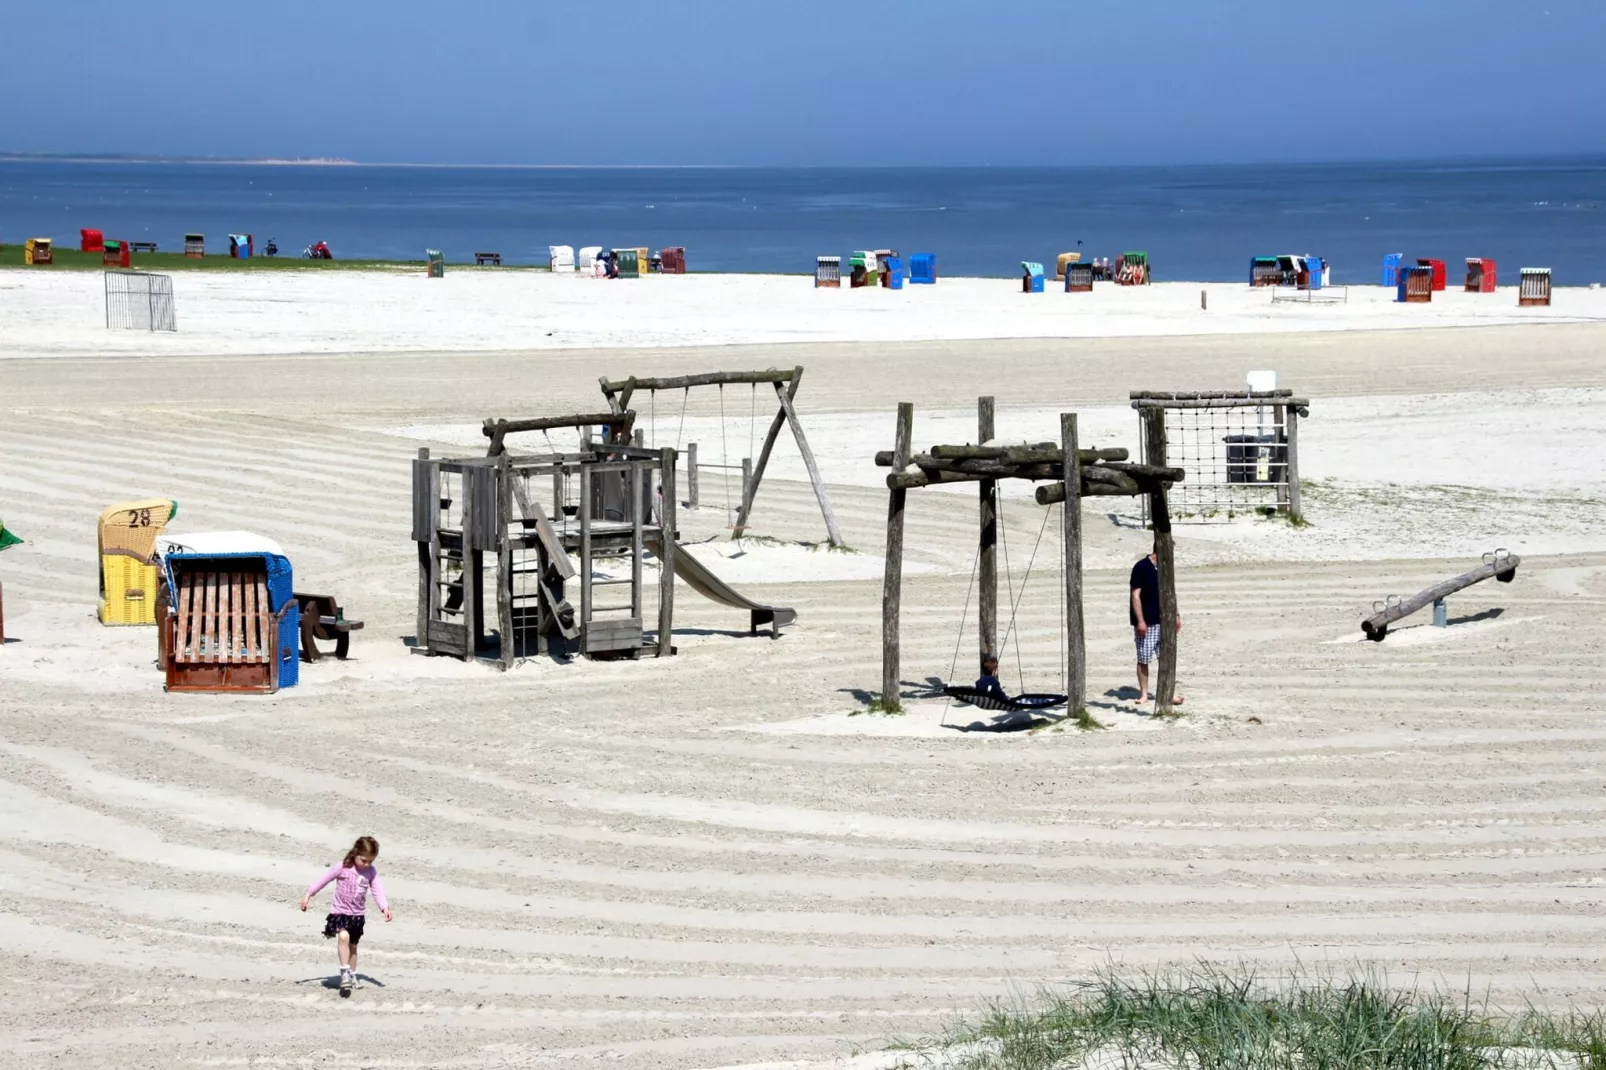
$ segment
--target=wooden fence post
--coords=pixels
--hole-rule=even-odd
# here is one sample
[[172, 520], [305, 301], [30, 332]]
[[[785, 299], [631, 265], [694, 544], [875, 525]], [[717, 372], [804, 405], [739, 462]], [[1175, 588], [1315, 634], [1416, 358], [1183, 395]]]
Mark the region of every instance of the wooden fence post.
[[1063, 559], [1065, 597], [1068, 682], [1068, 713], [1073, 717], [1085, 714], [1087, 685], [1085, 631], [1083, 597], [1082, 527], [1080, 488], [1081, 478], [1077, 414], [1061, 414], [1061, 432], [1063, 452], [1064, 497], [1062, 525]]
[[1285, 476], [1287, 483], [1289, 518], [1293, 520], [1302, 518], [1302, 505], [1298, 461], [1298, 426], [1299, 416], [1296, 408], [1291, 405], [1286, 407], [1286, 463]]
[[[996, 553], [997, 547], [997, 482], [991, 478], [979, 481], [979, 544], [978, 579], [979, 585], [978, 608], [978, 644], [979, 648], [978, 669], [981, 657], [998, 656], [997, 589]], [[978, 446], [987, 443], [995, 437], [995, 398], [991, 396], [978, 397]]]
[[687, 466], [688, 508], [699, 508], [699, 503], [698, 446], [694, 441], [687, 444]]
[[677, 528], [676, 519], [677, 502], [676, 489], [675, 449], [665, 447], [661, 454], [661, 483], [663, 503], [660, 519], [660, 572], [657, 656], [661, 657], [673, 654], [673, 608]]
[[[893, 488], [889, 493], [889, 501], [883, 601], [883, 663], [881, 703], [884, 709], [889, 711], [901, 709], [900, 694], [900, 659], [899, 636], [901, 605], [901, 578], [903, 554], [904, 518], [907, 490]], [[893, 472], [900, 472], [908, 465], [911, 452], [913, 409], [912, 403], [899, 403], [893, 463]]]
[[[1150, 509], [1157, 563], [1160, 601], [1159, 611], [1160, 621], [1149, 624], [1161, 628], [1157, 673], [1153, 685], [1156, 714], [1167, 715], [1173, 713], [1178, 641], [1177, 617], [1178, 613], [1175, 588], [1174, 548], [1166, 491], [1158, 486], [1150, 496]], [[1146, 428], [1147, 464], [1165, 467], [1167, 447], [1164, 408], [1154, 407], [1143, 410]]]

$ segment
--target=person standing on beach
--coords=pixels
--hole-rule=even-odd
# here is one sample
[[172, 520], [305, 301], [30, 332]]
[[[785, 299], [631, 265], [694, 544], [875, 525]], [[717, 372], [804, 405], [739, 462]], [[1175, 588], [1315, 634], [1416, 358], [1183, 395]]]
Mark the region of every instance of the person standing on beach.
[[374, 862], [380, 849], [377, 841], [368, 835], [357, 838], [342, 862], [332, 867], [309, 886], [299, 905], [302, 912], [307, 912], [311, 898], [332, 881], [335, 885], [331, 912], [327, 916], [323, 936], [336, 939], [340, 968], [340, 996], [349, 997], [356, 980], [358, 946], [362, 937], [365, 923], [367, 895], [371, 892], [387, 924], [393, 918]]
[[[1154, 662], [1163, 638], [1161, 625], [1159, 581], [1156, 551], [1152, 551], [1137, 562], [1131, 570], [1129, 586], [1129, 619], [1134, 629], [1137, 654], [1137, 677], [1141, 704], [1150, 701], [1150, 665]], [[1179, 706], [1184, 698], [1179, 694], [1172, 696], [1172, 703]], [[1175, 632], [1179, 633], [1182, 625], [1179, 612], [1175, 622]]]

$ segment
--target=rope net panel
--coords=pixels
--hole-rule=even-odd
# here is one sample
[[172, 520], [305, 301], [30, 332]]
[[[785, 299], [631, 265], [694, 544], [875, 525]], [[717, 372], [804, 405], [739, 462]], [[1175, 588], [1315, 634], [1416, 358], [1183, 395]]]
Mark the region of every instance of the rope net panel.
[[[1283, 405], [1269, 404], [1257, 406], [1165, 408], [1167, 464], [1186, 470], [1186, 480], [1172, 486], [1168, 496], [1173, 519], [1199, 522], [1220, 521], [1267, 508], [1284, 510], [1288, 501], [1288, 444]], [[1146, 434], [1140, 417], [1139, 434], [1147, 457]], [[1147, 520], [1147, 498], [1142, 498], [1143, 510]]]

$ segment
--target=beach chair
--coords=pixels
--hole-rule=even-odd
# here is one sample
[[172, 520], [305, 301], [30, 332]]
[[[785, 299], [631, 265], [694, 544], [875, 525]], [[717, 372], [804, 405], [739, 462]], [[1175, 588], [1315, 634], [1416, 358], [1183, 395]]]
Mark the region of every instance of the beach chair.
[[159, 657], [164, 669], [166, 691], [207, 691], [271, 693], [297, 683], [299, 608], [291, 590], [291, 567], [283, 556], [266, 552], [170, 553], [163, 557], [163, 591], [159, 625]]
[[1397, 288], [1399, 279], [1398, 275], [1405, 255], [1401, 253], [1385, 254], [1382, 262], [1381, 285], [1387, 288]]
[[104, 244], [103, 231], [96, 229], [80, 229], [80, 251], [86, 253], [100, 253], [104, 251]]
[[444, 257], [442, 251], [434, 249], [425, 249], [428, 262], [427, 277], [434, 278], [442, 278], [444, 274]]
[[157, 540], [167, 524], [177, 513], [177, 501], [164, 499], [147, 499], [112, 505], [101, 513], [97, 527], [100, 597], [96, 616], [102, 624], [110, 626], [153, 625], [157, 623], [156, 608], [159, 591]]
[[837, 256], [817, 256], [814, 288], [840, 288], [841, 280], [841, 258]]
[[667, 274], [686, 274], [686, 268], [685, 247], [668, 247], [661, 250], [660, 254], [661, 272]]
[[39, 266], [53, 264], [53, 251], [52, 238], [32, 238], [26, 240], [24, 244], [24, 264], [30, 266]]
[[1519, 306], [1549, 306], [1551, 302], [1551, 269], [1547, 268], [1520, 268]]
[[909, 258], [908, 279], [909, 284], [934, 285], [937, 279], [935, 254], [927, 253], [915, 253]]
[[1094, 268], [1093, 264], [1073, 263], [1067, 265], [1065, 276], [1065, 293], [1089, 292], [1093, 291], [1094, 277]]
[[204, 235], [199, 233], [186, 233], [184, 237], [184, 256], [195, 258], [205, 258], [205, 242]]
[[1488, 258], [1466, 258], [1467, 274], [1464, 288], [1466, 292], [1487, 293], [1496, 293], [1497, 268], [1495, 260]]
[[1024, 293], [1044, 293], [1044, 269], [1042, 263], [1022, 261], [1021, 265], [1022, 271], [1022, 284]]
[[574, 247], [566, 245], [549, 245], [549, 270], [555, 273], [560, 272], [573, 272], [576, 268], [576, 259]]
[[1406, 303], [1431, 303], [1433, 290], [1432, 279], [1432, 267], [1424, 265], [1412, 267], [1401, 266], [1398, 273], [1397, 296], [1396, 301]]

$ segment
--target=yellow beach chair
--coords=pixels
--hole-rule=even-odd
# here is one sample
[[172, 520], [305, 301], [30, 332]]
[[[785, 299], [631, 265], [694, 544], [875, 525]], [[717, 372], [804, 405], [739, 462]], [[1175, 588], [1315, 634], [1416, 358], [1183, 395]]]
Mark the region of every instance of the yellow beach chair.
[[101, 572], [98, 617], [104, 625], [154, 625], [158, 587], [158, 574], [155, 557], [156, 539], [177, 512], [177, 501], [162, 499], [151, 499], [112, 505], [101, 514], [98, 529], [98, 546]]

